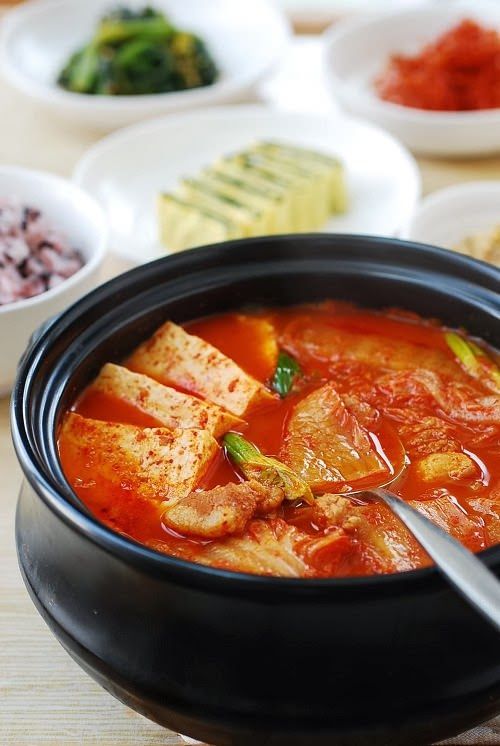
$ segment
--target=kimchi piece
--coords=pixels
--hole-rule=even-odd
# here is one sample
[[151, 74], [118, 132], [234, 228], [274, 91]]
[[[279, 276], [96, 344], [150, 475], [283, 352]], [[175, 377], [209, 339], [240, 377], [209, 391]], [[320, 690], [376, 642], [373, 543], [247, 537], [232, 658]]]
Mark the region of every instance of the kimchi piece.
[[500, 373], [498, 353], [484, 342], [400, 309], [373, 311], [338, 301], [294, 307], [244, 310], [190, 321], [184, 326], [167, 321], [147, 339], [141, 341], [124, 361], [108, 361], [61, 419], [58, 438], [61, 463], [70, 486], [91, 512], [110, 529], [161, 553], [221, 570], [295, 578], [330, 578], [403, 572], [431, 565], [430, 557], [388, 507], [368, 498], [365, 490], [387, 484], [405, 501], [474, 552], [500, 543]]
[[378, 455], [365, 428], [360, 425], [357, 419], [347, 408], [332, 383], [328, 383], [306, 397], [298, 403], [288, 422], [282, 452], [284, 459], [293, 470], [305, 479], [314, 490], [328, 489], [330, 483], [340, 483], [359, 479], [376, 474], [387, 474], [387, 468]]
[[430, 43], [414, 56], [398, 54], [392, 55], [385, 69], [375, 80], [375, 89], [381, 99], [409, 107], [437, 111], [467, 111], [500, 108], [500, 35], [496, 29], [487, 28], [472, 20], [465, 19]]

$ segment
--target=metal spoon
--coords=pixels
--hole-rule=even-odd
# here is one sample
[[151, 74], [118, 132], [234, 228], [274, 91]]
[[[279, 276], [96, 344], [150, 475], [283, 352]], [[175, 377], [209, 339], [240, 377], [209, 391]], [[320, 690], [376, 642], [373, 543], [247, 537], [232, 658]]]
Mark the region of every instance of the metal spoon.
[[445, 531], [409, 505], [391, 491], [381, 488], [365, 491], [386, 503], [404, 524], [432, 558], [441, 572], [460, 593], [490, 622], [500, 631], [500, 581], [476, 556]]
[[[404, 446], [396, 432], [392, 429], [393, 450], [397, 445], [397, 454], [392, 454], [393, 460], [398, 464], [396, 468], [385, 456], [385, 462], [389, 469], [388, 478], [381, 484], [374, 488], [360, 489], [351, 484], [351, 491], [338, 493], [348, 498], [358, 495], [371, 496], [386, 503], [390, 509], [394, 512], [433, 559], [440, 570], [457, 590], [500, 631], [500, 581], [484, 565], [476, 556], [442, 529], [386, 488], [396, 483], [404, 473], [409, 463]], [[236, 462], [247, 478], [254, 476], [248, 469], [248, 463], [269, 463], [276, 472], [276, 466], [293, 474], [290, 469], [275, 459], [265, 456], [251, 443], [238, 433], [228, 433], [224, 439], [224, 444], [231, 459]], [[296, 479], [302, 482], [302, 488], [305, 482], [295, 475]]]
[[394, 469], [388, 480], [378, 487], [364, 490], [356, 490], [345, 495], [347, 497], [357, 494], [383, 501], [399, 518], [431, 557], [440, 571], [460, 594], [476, 608], [500, 632], [500, 581], [475, 555], [448, 533], [392, 492], [385, 488], [398, 482], [407, 468], [408, 462], [405, 449], [397, 434], [393, 431], [392, 435], [397, 442], [399, 453], [397, 457], [398, 467]]
[[368, 496], [372, 495], [386, 504], [397, 515], [435, 562], [439, 570], [462, 595], [492, 624], [500, 631], [500, 581], [475, 555], [445, 531], [393, 493], [384, 488], [376, 488], [362, 492]]

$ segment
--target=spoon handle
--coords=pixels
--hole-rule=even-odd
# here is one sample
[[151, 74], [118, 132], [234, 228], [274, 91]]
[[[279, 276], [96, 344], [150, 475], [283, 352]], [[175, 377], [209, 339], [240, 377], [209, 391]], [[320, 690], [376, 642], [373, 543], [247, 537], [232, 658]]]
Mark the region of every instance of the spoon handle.
[[435, 562], [439, 569], [462, 595], [500, 631], [500, 581], [476, 556], [446, 532], [391, 492], [384, 489], [375, 489], [369, 491], [387, 504], [407, 527]]

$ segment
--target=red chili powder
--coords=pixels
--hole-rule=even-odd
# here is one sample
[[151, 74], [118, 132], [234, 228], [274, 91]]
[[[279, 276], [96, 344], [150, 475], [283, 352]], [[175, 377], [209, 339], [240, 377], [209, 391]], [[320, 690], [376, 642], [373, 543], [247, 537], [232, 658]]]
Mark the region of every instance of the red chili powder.
[[486, 28], [467, 18], [443, 34], [435, 41], [424, 47], [420, 53], [414, 56], [395, 55], [391, 57], [385, 70], [374, 82], [379, 98], [409, 107], [440, 111], [463, 111], [495, 108], [500, 107], [500, 34], [494, 29]]

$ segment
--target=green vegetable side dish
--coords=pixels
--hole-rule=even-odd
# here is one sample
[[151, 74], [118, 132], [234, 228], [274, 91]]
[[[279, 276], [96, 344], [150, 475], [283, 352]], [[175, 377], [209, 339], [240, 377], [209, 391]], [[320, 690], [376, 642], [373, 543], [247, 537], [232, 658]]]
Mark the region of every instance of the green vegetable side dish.
[[264, 455], [256, 446], [237, 433], [230, 432], [224, 436], [223, 442], [227, 455], [240, 470], [247, 479], [254, 479], [265, 486], [282, 488], [286, 499], [291, 500], [304, 499], [308, 502], [313, 502], [314, 499], [309, 485], [297, 475], [294, 471], [278, 460]]
[[271, 388], [283, 398], [289, 394], [293, 386], [296, 376], [301, 374], [301, 370], [300, 366], [296, 360], [285, 352], [280, 351], [275, 371], [271, 384]]
[[454, 332], [449, 332], [445, 334], [445, 340], [452, 351], [459, 360], [466, 371], [474, 378], [478, 379], [489, 388], [496, 393], [500, 393], [500, 369], [494, 360], [480, 347], [470, 340], [468, 340]]
[[202, 40], [194, 34], [175, 28], [163, 14], [150, 7], [137, 11], [120, 8], [109, 13], [101, 19], [90, 42], [72, 55], [58, 77], [58, 84], [67, 90], [78, 93], [110, 96], [152, 94], [178, 91], [210, 85], [217, 79], [218, 71], [215, 63]]

